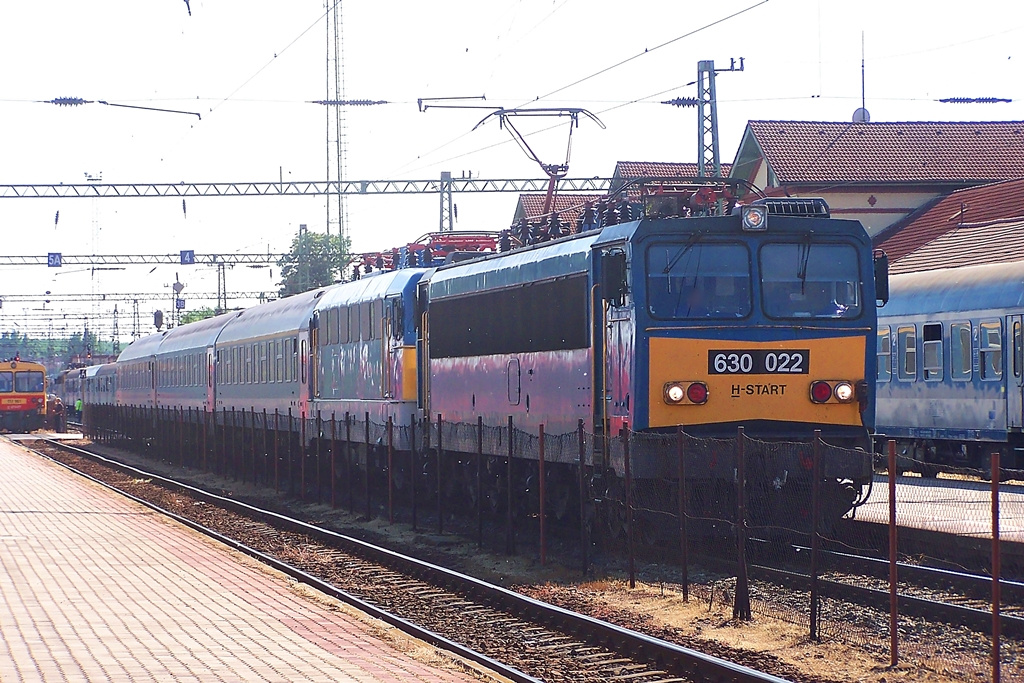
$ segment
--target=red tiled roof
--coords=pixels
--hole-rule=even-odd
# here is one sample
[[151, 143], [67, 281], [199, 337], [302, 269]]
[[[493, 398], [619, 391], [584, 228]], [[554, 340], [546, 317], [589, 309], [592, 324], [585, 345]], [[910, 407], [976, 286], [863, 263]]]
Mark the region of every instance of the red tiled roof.
[[805, 183], [838, 183], [991, 182], [1024, 176], [1024, 122], [922, 122], [846, 123], [790, 121], [749, 121], [748, 125], [780, 184]]
[[[668, 177], [696, 177], [698, 173], [698, 163], [664, 162], [642, 162], [620, 161], [616, 163], [614, 178]], [[727, 177], [731, 170], [731, 164], [723, 163], [721, 167], [723, 176]]]
[[943, 235], [896, 261], [890, 263], [890, 272], [894, 274], [991, 263], [999, 263], [1024, 260], [1024, 216], [1013, 220], [991, 223], [965, 224]]
[[[586, 202], [595, 202], [605, 196], [600, 194], [557, 194], [555, 198], [553, 210], [560, 213], [560, 219], [563, 224], [573, 225]], [[516, 220], [520, 217], [532, 218], [544, 215], [544, 202], [547, 195], [541, 194], [520, 194], [516, 214]]]
[[972, 225], [1015, 219], [1024, 220], [1024, 178], [955, 191], [927, 205], [922, 209], [882, 234], [877, 246], [888, 254], [891, 262], [898, 260], [965, 224]]

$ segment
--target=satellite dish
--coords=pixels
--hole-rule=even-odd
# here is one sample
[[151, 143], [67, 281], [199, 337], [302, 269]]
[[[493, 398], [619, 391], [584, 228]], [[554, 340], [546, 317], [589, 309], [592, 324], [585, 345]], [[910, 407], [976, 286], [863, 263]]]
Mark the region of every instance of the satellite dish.
[[866, 123], [870, 122], [870, 114], [866, 108], [860, 107], [862, 108], [857, 108], [853, 114], [853, 118], [852, 119], [854, 123]]

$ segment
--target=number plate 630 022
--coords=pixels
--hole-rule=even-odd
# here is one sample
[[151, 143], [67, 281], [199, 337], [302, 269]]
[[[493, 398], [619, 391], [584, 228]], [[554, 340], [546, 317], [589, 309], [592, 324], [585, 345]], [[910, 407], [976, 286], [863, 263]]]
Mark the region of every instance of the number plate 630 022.
[[809, 349], [787, 350], [708, 350], [708, 374], [738, 374], [751, 375], [766, 374], [770, 375], [781, 374], [807, 374], [809, 365]]

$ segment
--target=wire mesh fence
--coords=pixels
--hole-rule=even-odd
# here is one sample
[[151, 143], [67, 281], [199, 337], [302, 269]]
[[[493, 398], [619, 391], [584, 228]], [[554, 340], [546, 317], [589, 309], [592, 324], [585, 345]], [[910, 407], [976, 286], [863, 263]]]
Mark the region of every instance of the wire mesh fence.
[[[380, 421], [367, 414], [306, 414], [258, 409], [209, 411], [130, 406], [88, 406], [85, 421], [89, 437], [166, 461], [269, 487], [306, 500], [438, 534], [459, 533], [491, 552], [516, 554], [589, 572], [622, 570], [631, 578], [652, 571], [676, 581], [685, 597], [710, 602], [728, 600], [737, 619], [759, 614], [802, 626], [812, 639], [836, 639], [960, 678], [994, 676], [996, 661], [1008, 679], [1024, 674], [1019, 638], [1024, 634], [1024, 545], [1024, 472], [1003, 469], [953, 470], [939, 478], [906, 474], [916, 462], [896, 455], [873, 476], [870, 453], [822, 441], [791, 442], [751, 439], [739, 430], [735, 438], [701, 438], [684, 432], [595, 434], [582, 429], [560, 435], [519, 428], [510, 417], [504, 425], [423, 420]], [[967, 606], [970, 613], [936, 609], [943, 602]]]

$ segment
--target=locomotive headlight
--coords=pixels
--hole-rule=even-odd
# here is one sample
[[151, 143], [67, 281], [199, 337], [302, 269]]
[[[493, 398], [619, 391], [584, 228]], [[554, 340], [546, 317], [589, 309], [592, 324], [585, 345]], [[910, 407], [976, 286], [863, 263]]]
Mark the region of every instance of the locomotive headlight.
[[665, 384], [663, 392], [665, 402], [671, 404], [678, 404], [682, 402], [686, 396], [686, 391], [681, 383], [675, 382]]
[[833, 390], [836, 399], [842, 403], [847, 403], [853, 400], [855, 392], [853, 386], [848, 382], [843, 381], [836, 384]]
[[749, 205], [741, 207], [741, 215], [742, 229], [745, 231], [754, 231], [758, 232], [767, 230], [768, 214], [768, 207], [763, 205]]

